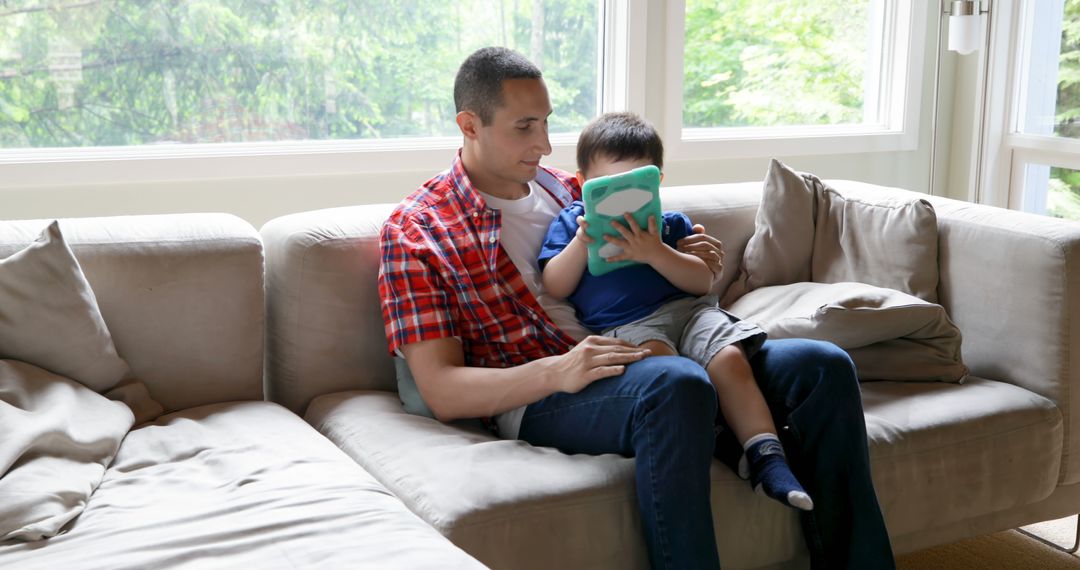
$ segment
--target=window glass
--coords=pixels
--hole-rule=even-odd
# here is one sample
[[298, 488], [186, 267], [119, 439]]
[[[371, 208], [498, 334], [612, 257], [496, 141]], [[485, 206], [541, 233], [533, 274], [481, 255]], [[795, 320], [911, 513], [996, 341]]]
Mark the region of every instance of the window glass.
[[1055, 167], [1045, 164], [1029, 163], [1024, 166], [1023, 193], [1023, 209], [1030, 212], [1068, 219], [1080, 221], [1080, 171], [1066, 168]]
[[0, 148], [65, 147], [297, 140], [360, 139], [457, 135], [451, 89], [456, 68], [468, 53], [487, 45], [505, 45], [523, 53], [543, 69], [555, 111], [551, 119], [552, 132], [576, 131], [597, 113], [599, 0], [336, 0], [213, 0], [163, 1], [0, 0]]
[[867, 101], [867, 94], [877, 93], [871, 66], [879, 66], [880, 34], [871, 22], [881, 13], [870, 0], [775, 0], [768, 2], [751, 0], [686, 0], [683, 127], [747, 127], [857, 124], [877, 121], [875, 101]]
[[1080, 0], [1043, 0], [1029, 3], [1026, 7], [1020, 78], [1021, 95], [1018, 99], [1018, 131], [1026, 134], [1080, 138]]

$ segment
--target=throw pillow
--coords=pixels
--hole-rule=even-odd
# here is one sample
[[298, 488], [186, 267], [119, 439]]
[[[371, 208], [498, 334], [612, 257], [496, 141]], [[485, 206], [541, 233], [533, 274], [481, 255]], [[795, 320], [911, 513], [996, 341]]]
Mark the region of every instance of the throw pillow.
[[58, 222], [54, 221], [46, 228], [38, 239], [26, 248], [0, 261], [0, 357], [25, 361], [81, 383], [97, 392], [102, 392], [115, 386], [129, 371], [127, 363], [118, 355], [110, 334], [98, 308], [95, 296], [71, 250], [63, 239]]
[[90, 496], [100, 483], [105, 470], [113, 458], [134, 420], [132, 412], [122, 402], [114, 402], [78, 383], [35, 366], [15, 360], [0, 360], [0, 446], [0, 540], [38, 540], [55, 535], [67, 523], [83, 511]]
[[98, 307], [95, 296], [74, 255], [64, 239], [58, 221], [52, 221], [37, 240], [24, 249], [0, 261], [0, 358], [11, 358], [28, 362], [77, 381], [111, 399], [123, 402], [131, 408], [138, 424], [154, 419], [164, 411], [161, 405], [151, 397], [143, 383], [129, 376], [129, 366], [119, 355]]
[[861, 380], [935, 381], [962, 382], [968, 372], [961, 359], [961, 334], [941, 306], [902, 292], [860, 283], [845, 282], [829, 284], [804, 282], [787, 285], [760, 288], [746, 294], [730, 307], [731, 313], [758, 324], [773, 338], [806, 338], [830, 341], [844, 349], [851, 355]]
[[935, 212], [929, 202], [918, 198], [898, 198], [854, 187], [841, 190], [828, 185], [812, 174], [799, 173], [774, 159], [769, 166], [755, 223], [755, 232], [746, 246], [738, 275], [720, 302], [726, 308], [747, 292], [763, 287], [809, 281], [823, 283], [856, 281], [902, 291], [931, 302], [935, 302], [938, 279], [937, 225]]

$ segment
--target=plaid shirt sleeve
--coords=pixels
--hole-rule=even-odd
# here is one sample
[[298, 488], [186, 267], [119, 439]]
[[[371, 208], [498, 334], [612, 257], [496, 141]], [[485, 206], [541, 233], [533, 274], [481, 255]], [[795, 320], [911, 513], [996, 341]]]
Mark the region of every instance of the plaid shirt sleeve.
[[419, 341], [458, 336], [452, 310], [453, 302], [445, 284], [433, 262], [439, 258], [432, 251], [433, 241], [419, 225], [406, 216], [394, 216], [384, 224], [380, 238], [381, 260], [378, 283], [385, 328], [390, 352], [394, 353], [402, 346]]

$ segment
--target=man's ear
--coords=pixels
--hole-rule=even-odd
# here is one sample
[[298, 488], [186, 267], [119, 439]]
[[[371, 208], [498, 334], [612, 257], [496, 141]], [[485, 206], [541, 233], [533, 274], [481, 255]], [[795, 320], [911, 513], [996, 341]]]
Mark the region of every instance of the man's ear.
[[575, 176], [578, 183], [579, 187], [583, 187], [585, 180], [584, 176], [581, 170], [577, 170]]
[[482, 126], [479, 117], [475, 114], [469, 111], [462, 111], [457, 114], [455, 119], [463, 136], [467, 139], [476, 139], [478, 130]]

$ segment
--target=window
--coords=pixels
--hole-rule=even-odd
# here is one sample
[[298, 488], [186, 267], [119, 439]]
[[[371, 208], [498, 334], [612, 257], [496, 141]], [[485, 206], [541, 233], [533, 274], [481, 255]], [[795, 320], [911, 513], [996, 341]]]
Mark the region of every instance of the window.
[[[880, 0], [827, 0], [817, 1], [781, 0], [765, 3], [748, 0], [688, 0], [670, 12], [669, 51], [682, 53], [681, 68], [669, 74], [669, 94], [668, 125], [680, 125], [681, 150], [691, 158], [714, 156], [719, 152], [731, 157], [814, 152], [858, 152], [915, 148], [920, 70], [922, 61], [924, 9], [915, 9], [915, 3]], [[712, 141], [732, 144], [693, 144]]]
[[979, 157], [973, 163], [974, 183], [969, 185], [969, 200], [1063, 218], [1080, 219], [1080, 211], [1076, 206], [1080, 198], [1080, 43], [1080, 0], [1017, 0], [1009, 3], [994, 3], [991, 14], [991, 33], [987, 60], [986, 99], [982, 116]]
[[574, 132], [598, 112], [600, 74], [598, 68], [599, 0], [330, 1], [260, 0], [149, 2], [135, 0], [0, 0], [0, 148], [13, 149], [291, 141], [376, 139], [457, 135], [452, 97], [453, 75], [465, 55], [484, 45], [505, 45], [523, 52], [542, 67], [557, 114], [552, 117], [552, 132]]
[[1015, 169], [1011, 192], [1016, 195], [1011, 200], [1018, 208], [1035, 213], [1080, 220], [1080, 172], [1068, 167], [1077, 161], [1077, 140], [1080, 136], [1080, 0], [1046, 0], [1038, 2], [1026, 2], [1021, 13], [1020, 43], [1014, 116], [1016, 120], [1010, 140], [1016, 151], [1013, 155]]
[[824, 1], [784, 0], [764, 4], [750, 0], [688, 0], [686, 4], [685, 52], [683, 90], [683, 128], [719, 127], [821, 125], [880, 123], [873, 105], [866, 106], [867, 93], [877, 91], [866, 84], [875, 78], [871, 70], [878, 66], [872, 54], [881, 50], [868, 49], [881, 31], [880, 10], [871, 23], [871, 1], [831, 0]]

